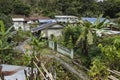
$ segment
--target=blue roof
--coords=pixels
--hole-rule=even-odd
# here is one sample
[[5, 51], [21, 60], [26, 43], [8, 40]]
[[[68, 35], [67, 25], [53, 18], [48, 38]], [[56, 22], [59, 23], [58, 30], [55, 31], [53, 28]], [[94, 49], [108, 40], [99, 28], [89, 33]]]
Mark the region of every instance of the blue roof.
[[[93, 18], [84, 17], [80, 18], [84, 21], [86, 21], [86, 20], [92, 23], [93, 23], [99, 18]], [[100, 18], [100, 22], [101, 22], [106, 18]], [[106, 23], [110, 22], [107, 18], [105, 22]]]
[[39, 22], [42, 23], [47, 23], [52, 22], [56, 22], [56, 20], [54, 19], [39, 19]]

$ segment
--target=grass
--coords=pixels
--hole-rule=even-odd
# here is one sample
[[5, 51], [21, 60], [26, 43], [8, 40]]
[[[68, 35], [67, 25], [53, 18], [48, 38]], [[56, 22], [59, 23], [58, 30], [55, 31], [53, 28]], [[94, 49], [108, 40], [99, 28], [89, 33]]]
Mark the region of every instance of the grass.
[[57, 53], [55, 51], [49, 48], [43, 48], [41, 51], [41, 55], [55, 55]]

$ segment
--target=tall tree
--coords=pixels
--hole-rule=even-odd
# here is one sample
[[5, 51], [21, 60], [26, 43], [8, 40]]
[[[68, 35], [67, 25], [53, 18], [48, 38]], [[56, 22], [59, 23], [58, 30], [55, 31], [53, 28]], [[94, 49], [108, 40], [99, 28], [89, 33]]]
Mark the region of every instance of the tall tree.
[[0, 0], [0, 13], [8, 14], [12, 12], [12, 0]]
[[13, 25], [12, 20], [12, 18], [8, 15], [6, 15], [2, 13], [0, 13], [0, 20], [2, 20], [4, 24], [6, 29], [7, 29]]
[[13, 4], [13, 11], [15, 14], [19, 14], [28, 16], [30, 14], [31, 10], [30, 6], [26, 4], [25, 4], [19, 0], [16, 0]]

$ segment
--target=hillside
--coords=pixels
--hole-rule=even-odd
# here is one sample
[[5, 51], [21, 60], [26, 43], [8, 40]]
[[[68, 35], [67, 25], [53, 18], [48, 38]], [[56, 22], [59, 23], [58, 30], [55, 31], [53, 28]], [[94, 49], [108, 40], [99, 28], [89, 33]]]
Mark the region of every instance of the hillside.
[[81, 0], [61, 0], [63, 1], [59, 0], [9, 0], [11, 1], [7, 0], [0, 0], [0, 13], [9, 14], [19, 14], [27, 16], [32, 15], [42, 15], [40, 14], [47, 16], [52, 17], [57, 14], [58, 15], [64, 14], [65, 15], [70, 15], [83, 16], [92, 17], [96, 17], [100, 14], [104, 14], [104, 16], [108, 16], [109, 17], [114, 18], [118, 16], [119, 16], [120, 6], [119, 8], [120, 1], [118, 0], [113, 0], [115, 1], [109, 0], [101, 2], [97, 2], [94, 0], [87, 0], [89, 1]]

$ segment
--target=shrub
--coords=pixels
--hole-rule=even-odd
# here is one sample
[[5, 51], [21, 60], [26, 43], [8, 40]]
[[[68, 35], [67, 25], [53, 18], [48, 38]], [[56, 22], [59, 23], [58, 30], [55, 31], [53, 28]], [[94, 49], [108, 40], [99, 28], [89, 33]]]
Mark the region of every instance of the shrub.
[[108, 80], [107, 77], [109, 73], [107, 70], [107, 66], [106, 68], [104, 61], [103, 63], [102, 60], [98, 57], [94, 58], [94, 60], [92, 62], [92, 66], [90, 68], [89, 74], [91, 79], [94, 80]]

